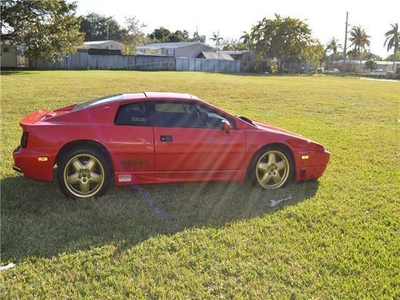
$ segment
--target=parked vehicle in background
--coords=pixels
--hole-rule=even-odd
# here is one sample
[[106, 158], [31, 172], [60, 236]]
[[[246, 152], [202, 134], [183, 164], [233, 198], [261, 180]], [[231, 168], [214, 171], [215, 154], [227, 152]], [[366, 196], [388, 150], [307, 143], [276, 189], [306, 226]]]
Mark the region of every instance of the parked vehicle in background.
[[386, 75], [386, 72], [382, 69], [374, 69], [371, 73], [371, 74], [376, 75]]
[[324, 72], [326, 73], [340, 73], [340, 70], [336, 68], [329, 68], [329, 69]]

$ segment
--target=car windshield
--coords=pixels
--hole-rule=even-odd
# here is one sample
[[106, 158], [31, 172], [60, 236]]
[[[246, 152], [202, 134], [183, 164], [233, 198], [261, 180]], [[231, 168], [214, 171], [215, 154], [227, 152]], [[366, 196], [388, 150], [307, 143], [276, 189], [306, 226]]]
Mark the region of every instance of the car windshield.
[[116, 95], [112, 95], [92, 100], [79, 104], [76, 105], [73, 110], [77, 110], [88, 107], [100, 104], [105, 104], [103, 103], [111, 102], [115, 100], [121, 100], [122, 98], [122, 94], [118, 94]]

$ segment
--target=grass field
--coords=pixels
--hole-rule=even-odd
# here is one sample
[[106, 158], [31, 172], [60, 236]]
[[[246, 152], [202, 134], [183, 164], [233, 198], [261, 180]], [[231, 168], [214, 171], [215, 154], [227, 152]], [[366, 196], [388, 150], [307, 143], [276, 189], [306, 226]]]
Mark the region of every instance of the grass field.
[[[1, 80], [1, 266], [14, 263], [15, 267], [1, 271], [0, 294], [2, 299], [400, 299], [400, 83], [324, 76], [285, 77], [168, 72], [101, 71], [25, 71], [21, 72], [2, 72]], [[26, 179], [12, 170], [12, 151], [18, 144], [22, 132], [19, 123], [21, 118], [37, 109], [53, 109], [105, 95], [129, 91], [165, 91], [188, 92], [231, 112], [273, 124], [301, 134], [325, 145], [331, 153], [331, 161], [323, 177], [317, 182], [293, 185], [279, 191], [262, 191], [244, 183], [206, 183], [147, 185], [117, 188], [113, 186], [103, 198], [78, 201], [66, 200], [56, 185]], [[270, 200], [290, 199], [275, 207], [269, 207]]]

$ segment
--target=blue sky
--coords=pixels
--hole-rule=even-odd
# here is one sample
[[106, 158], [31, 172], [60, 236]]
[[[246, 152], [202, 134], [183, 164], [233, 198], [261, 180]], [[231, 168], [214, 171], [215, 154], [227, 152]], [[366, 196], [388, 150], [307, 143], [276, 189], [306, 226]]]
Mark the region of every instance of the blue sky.
[[[251, 27], [266, 17], [273, 20], [276, 13], [284, 17], [288, 16], [299, 19], [307, 23], [312, 31], [312, 35], [325, 45], [334, 36], [340, 43], [344, 44], [346, 12], [349, 12], [349, 30], [354, 26], [360, 26], [366, 30], [367, 34], [371, 36], [371, 52], [385, 57], [389, 55], [383, 45], [385, 40], [384, 33], [391, 29], [390, 24], [400, 23], [400, 0], [387, 0], [377, 1], [370, 4], [366, 1], [354, 0], [321, 1], [303, 0], [270, 1], [266, 0], [229, 1], [207, 0], [198, 1], [168, 0], [139, 1], [129, 0], [75, 0], [78, 5], [77, 15], [85, 15], [92, 12], [114, 17], [122, 26], [126, 17], [136, 16], [142, 23], [146, 24], [145, 33], [149, 33], [162, 26], [172, 31], [179, 30], [187, 30], [192, 35], [198, 27], [200, 35], [206, 35], [207, 39], [212, 37], [213, 32], [219, 32], [224, 39], [239, 39], [243, 31], [251, 32]], [[211, 39], [206, 42], [212, 44]]]

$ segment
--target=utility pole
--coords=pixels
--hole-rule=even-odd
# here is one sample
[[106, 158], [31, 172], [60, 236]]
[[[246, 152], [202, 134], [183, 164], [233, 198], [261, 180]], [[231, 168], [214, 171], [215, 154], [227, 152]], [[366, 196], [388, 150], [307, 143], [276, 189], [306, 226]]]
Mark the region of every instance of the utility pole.
[[112, 16], [106, 19], [107, 24], [106, 22], [106, 28], [107, 32], [106, 33], [107, 37], [106, 35], [107, 40], [109, 40], [109, 24], [110, 20], [114, 17]]
[[346, 16], [345, 31], [344, 49], [343, 56], [343, 72], [347, 71], [346, 70], [346, 63], [347, 47], [347, 41], [348, 25], [348, 12], [346, 12]]
[[107, 40], [109, 40], [109, 24], [107, 20]]

